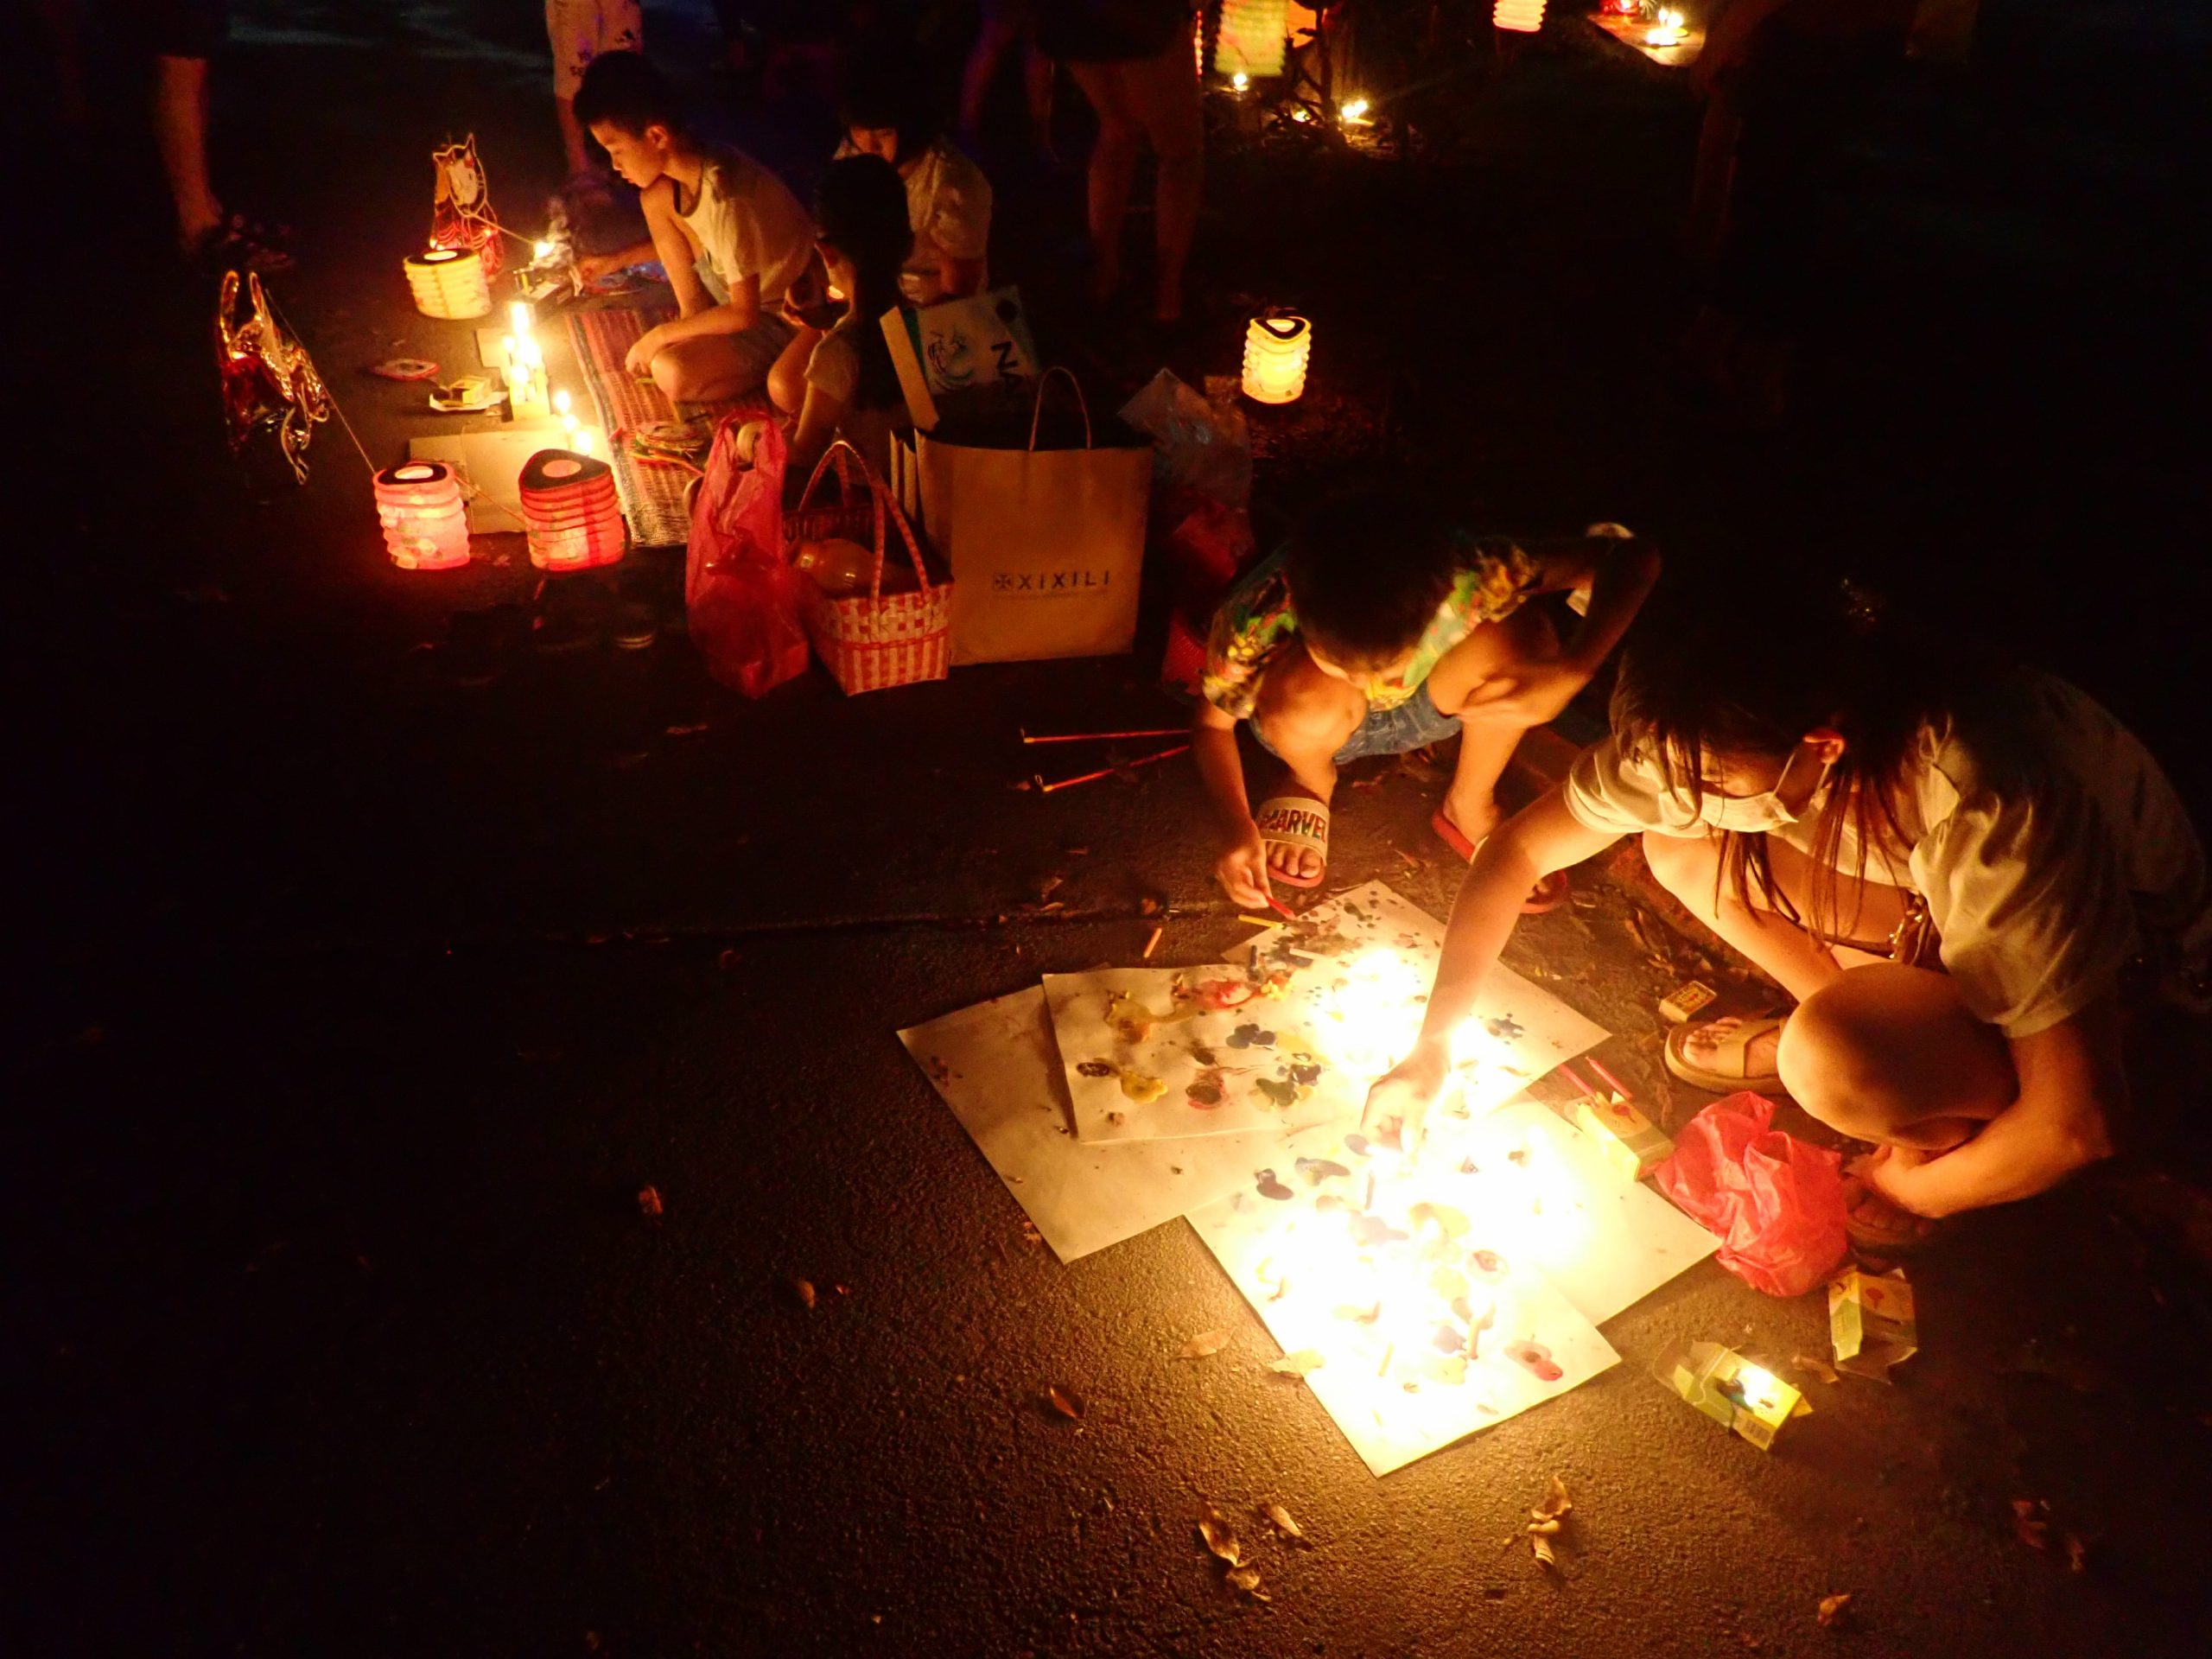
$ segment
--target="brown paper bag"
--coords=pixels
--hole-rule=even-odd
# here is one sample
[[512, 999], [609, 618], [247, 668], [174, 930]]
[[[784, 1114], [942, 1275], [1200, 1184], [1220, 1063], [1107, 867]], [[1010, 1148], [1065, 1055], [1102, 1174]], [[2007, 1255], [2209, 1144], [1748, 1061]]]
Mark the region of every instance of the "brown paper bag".
[[[1119, 653], [1131, 648], [1135, 626], [1153, 459], [1150, 443], [1139, 434], [1094, 433], [1079, 385], [1066, 369], [1053, 369], [1042, 378], [1025, 435], [979, 423], [915, 435], [912, 451], [894, 460], [894, 494], [916, 494], [931, 542], [953, 571], [952, 662], [957, 664]], [[1082, 410], [1080, 448], [1039, 445], [1045, 387], [1057, 376], [1065, 376]]]

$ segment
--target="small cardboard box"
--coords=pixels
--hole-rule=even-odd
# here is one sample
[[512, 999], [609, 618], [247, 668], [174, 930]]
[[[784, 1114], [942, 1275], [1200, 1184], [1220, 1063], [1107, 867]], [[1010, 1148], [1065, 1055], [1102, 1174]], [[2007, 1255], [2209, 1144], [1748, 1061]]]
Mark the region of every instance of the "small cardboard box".
[[1657, 1006], [1662, 1017], [1671, 1024], [1683, 1024], [1717, 1000], [1717, 992], [1701, 982], [1692, 980], [1675, 988]]
[[1769, 1450], [1775, 1437], [1792, 1419], [1812, 1412], [1799, 1389], [1732, 1350], [1710, 1341], [1677, 1342], [1660, 1356], [1653, 1374], [1688, 1403], [1763, 1451]]
[[1889, 1370], [1917, 1352], [1916, 1324], [1913, 1291], [1901, 1269], [1885, 1275], [1871, 1274], [1854, 1266], [1846, 1269], [1828, 1284], [1828, 1301], [1832, 1342], [1837, 1370], [1889, 1382]]
[[1605, 1153], [1609, 1161], [1629, 1180], [1640, 1180], [1674, 1154], [1672, 1140], [1618, 1094], [1607, 1092], [1585, 1097], [1575, 1103], [1573, 1122]]

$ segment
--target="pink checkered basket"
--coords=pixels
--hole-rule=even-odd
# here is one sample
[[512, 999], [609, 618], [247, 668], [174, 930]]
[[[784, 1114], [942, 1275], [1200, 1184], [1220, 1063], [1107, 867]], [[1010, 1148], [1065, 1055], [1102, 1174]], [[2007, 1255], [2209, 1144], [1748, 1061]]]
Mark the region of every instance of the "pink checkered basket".
[[[848, 695], [947, 677], [950, 664], [951, 580], [932, 577], [924, 547], [888, 490], [858, 451], [841, 439], [818, 461], [795, 509], [786, 516], [787, 543], [842, 536], [873, 549], [873, 575], [868, 594], [839, 598], [825, 593], [810, 579], [800, 583], [802, 617], [815, 651]], [[881, 591], [888, 531], [894, 527], [917, 575], [918, 588], [912, 593], [884, 594]], [[814, 507], [812, 498], [834, 460], [846, 498], [839, 508]], [[855, 476], [867, 491], [866, 499], [855, 499]]]

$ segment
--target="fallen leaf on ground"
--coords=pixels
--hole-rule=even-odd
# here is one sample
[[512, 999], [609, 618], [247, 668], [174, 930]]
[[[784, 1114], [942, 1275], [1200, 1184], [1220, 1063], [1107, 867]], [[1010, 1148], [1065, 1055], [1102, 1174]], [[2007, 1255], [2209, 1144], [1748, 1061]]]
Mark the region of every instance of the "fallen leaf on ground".
[[1202, 1514], [1198, 1523], [1198, 1531], [1208, 1550], [1215, 1556], [1234, 1567], [1241, 1564], [1243, 1557], [1241, 1545], [1229, 1523], [1217, 1510], [1210, 1506]]
[[1317, 1350], [1303, 1349], [1287, 1355], [1269, 1363], [1269, 1370], [1279, 1374], [1303, 1378], [1325, 1363], [1325, 1357]]
[[2064, 1536], [2064, 1544], [2069, 1572], [2077, 1574], [2087, 1573], [2088, 1561], [2088, 1550], [2086, 1542], [2077, 1535], [2069, 1532]]
[[666, 727], [664, 735], [671, 737], [684, 737], [702, 734], [709, 729], [706, 722], [690, 724], [673, 725]]
[[1817, 1611], [1818, 1624], [1824, 1628], [1833, 1628], [1846, 1617], [1848, 1606], [1853, 1598], [1849, 1592], [1825, 1596], [1819, 1602]]
[[1535, 1560], [1542, 1567], [1554, 1573], [1559, 1570], [1556, 1556], [1548, 1538], [1541, 1535], [1535, 1535], [1530, 1539]]
[[641, 1213], [650, 1218], [659, 1218], [664, 1213], [663, 1201], [655, 1186], [649, 1185], [641, 1188], [636, 1196]]
[[1232, 1332], [1224, 1329], [1205, 1332], [1193, 1336], [1178, 1351], [1177, 1358], [1193, 1359], [1210, 1357], [1217, 1353], [1231, 1340]]
[[1793, 1367], [1825, 1383], [1834, 1384], [1839, 1382], [1839, 1373], [1829, 1361], [1816, 1356], [1799, 1354], [1792, 1357], [1791, 1363]]
[[795, 1276], [787, 1276], [784, 1282], [788, 1294], [802, 1307], [812, 1309], [817, 1304], [817, 1293], [814, 1286], [807, 1280]]
[[1305, 1535], [1302, 1529], [1285, 1507], [1279, 1503], [1270, 1502], [1261, 1505], [1261, 1513], [1273, 1526], [1280, 1535], [1293, 1540], [1304, 1541]]
[[1529, 1522], [1525, 1529], [1530, 1535], [1543, 1537], [1557, 1535], [1562, 1529], [1562, 1522], [1555, 1516], [1541, 1516]]
[[2049, 1545], [2049, 1504], [2045, 1501], [2021, 1499], [2012, 1502], [2015, 1532], [2023, 1543], [2037, 1551], [2047, 1551]]
[[1231, 1586], [1250, 1596], [1255, 1600], [1265, 1602], [1271, 1599], [1260, 1587], [1261, 1577], [1255, 1567], [1242, 1566], [1230, 1567], [1225, 1574], [1226, 1582]]
[[725, 948], [718, 953], [716, 961], [719, 970], [727, 972], [735, 968], [741, 960], [740, 953], [734, 949]]
[[1080, 1401], [1055, 1386], [1050, 1386], [1046, 1392], [1047, 1401], [1053, 1410], [1062, 1416], [1071, 1421], [1079, 1420], [1084, 1414], [1084, 1408]]
[[1554, 1521], [1568, 1514], [1573, 1510], [1573, 1503], [1561, 1478], [1554, 1473], [1549, 1479], [1546, 1496], [1541, 1505], [1531, 1510], [1531, 1519], [1535, 1522]]

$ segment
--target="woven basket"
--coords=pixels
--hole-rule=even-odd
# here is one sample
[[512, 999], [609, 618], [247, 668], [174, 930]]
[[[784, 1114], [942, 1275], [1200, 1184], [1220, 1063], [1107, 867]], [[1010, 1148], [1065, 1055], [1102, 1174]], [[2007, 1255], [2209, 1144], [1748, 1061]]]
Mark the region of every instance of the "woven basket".
[[[848, 695], [946, 677], [950, 664], [951, 581], [932, 580], [925, 552], [905, 514], [857, 450], [840, 439], [818, 462], [795, 509], [785, 516], [786, 544], [842, 536], [873, 550], [873, 575], [868, 594], [840, 598], [827, 594], [810, 579], [800, 582], [802, 618], [816, 652]], [[918, 576], [918, 591], [887, 595], [880, 592], [888, 532], [894, 529]], [[814, 495], [834, 460], [846, 499], [837, 507], [814, 507]], [[855, 476], [868, 494], [855, 499]]]

